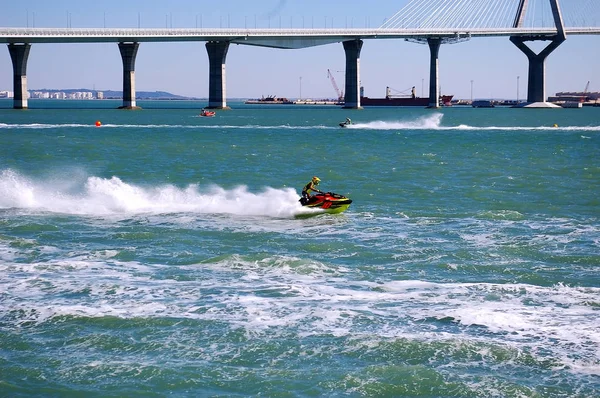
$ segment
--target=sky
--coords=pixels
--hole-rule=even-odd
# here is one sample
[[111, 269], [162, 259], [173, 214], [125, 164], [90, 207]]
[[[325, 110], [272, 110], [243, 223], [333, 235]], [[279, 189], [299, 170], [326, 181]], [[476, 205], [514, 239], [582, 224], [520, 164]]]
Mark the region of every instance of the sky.
[[[0, 27], [147, 28], [216, 28], [220, 27], [303, 28], [376, 28], [407, 4], [408, 0], [355, 1], [349, 0], [222, 0], [218, 2], [202, 0], [104, 0], [100, 1], [82, 0], [0, 0], [3, 4], [0, 16]], [[227, 98], [254, 98], [270, 95], [292, 98], [334, 98], [336, 94], [326, 72], [330, 69], [339, 87], [343, 89], [344, 81], [345, 54], [341, 43], [293, 50], [239, 45], [230, 45], [226, 61]], [[474, 38], [465, 42], [441, 45], [439, 56], [439, 77], [442, 94], [453, 94], [455, 99], [485, 98], [492, 99], [525, 99], [527, 88], [528, 62], [526, 56], [505, 37], [495, 38]], [[103, 90], [122, 90], [122, 63], [117, 43], [87, 43], [83, 44], [32, 44], [27, 66], [28, 90], [80, 88]], [[135, 65], [136, 91], [165, 91], [179, 95], [203, 98], [208, 96], [208, 58], [204, 42], [140, 43]], [[415, 85], [418, 96], [427, 96], [429, 80], [429, 46], [396, 39], [375, 40], [367, 38], [363, 44], [360, 59], [360, 78], [368, 97], [384, 97], [386, 85], [398, 92], [408, 92]], [[569, 36], [546, 60], [546, 95], [561, 91], [583, 91], [589, 80], [589, 91], [600, 91], [600, 35]], [[0, 51], [0, 90], [13, 91], [12, 62], [7, 48]], [[527, 42], [537, 52], [550, 42]]]

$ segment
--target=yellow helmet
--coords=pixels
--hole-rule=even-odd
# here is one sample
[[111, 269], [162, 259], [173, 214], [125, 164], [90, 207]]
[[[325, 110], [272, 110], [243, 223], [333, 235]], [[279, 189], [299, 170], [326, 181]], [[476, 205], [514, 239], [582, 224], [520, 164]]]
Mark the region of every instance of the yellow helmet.
[[312, 181], [316, 184], [317, 184], [321, 181], [318, 177], [314, 176], [312, 179]]

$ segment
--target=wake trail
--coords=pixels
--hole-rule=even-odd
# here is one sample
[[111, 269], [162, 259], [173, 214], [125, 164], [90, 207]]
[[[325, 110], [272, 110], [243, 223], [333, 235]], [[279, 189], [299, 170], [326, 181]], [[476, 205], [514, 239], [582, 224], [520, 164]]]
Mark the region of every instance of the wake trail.
[[[386, 120], [356, 121], [352, 124], [345, 127], [342, 131], [353, 130], [370, 130], [393, 131], [416, 130], [451, 131], [539, 131], [558, 132], [581, 131], [593, 132], [600, 131], [600, 126], [556, 126], [552, 125], [534, 126], [477, 126], [464, 124], [450, 125], [443, 125], [442, 120], [444, 116], [441, 112], [429, 115], [418, 117], [411, 120]], [[79, 129], [83, 128], [104, 129], [168, 129], [209, 130], [214, 129], [245, 130], [342, 130], [337, 124], [331, 125], [324, 124], [306, 125], [280, 124], [268, 125], [246, 124], [241, 125], [231, 124], [218, 124], [214, 123], [206, 124], [117, 124], [106, 123], [96, 127], [95, 121], [89, 124], [74, 123], [56, 124], [33, 123], [27, 124], [14, 124], [0, 123], [0, 129], [18, 130], [37, 129]]]
[[184, 212], [204, 214], [224, 214], [289, 218], [301, 214], [309, 213], [314, 210], [303, 208], [299, 203], [299, 194], [293, 188], [276, 188], [266, 187], [263, 192], [255, 193], [249, 191], [245, 185], [230, 189], [225, 189], [219, 186], [201, 187], [197, 184], [191, 184], [182, 188], [169, 184], [145, 187], [125, 182], [115, 176], [108, 178], [92, 176], [78, 178], [61, 177], [54, 179], [37, 180], [29, 178], [10, 169], [0, 170], [0, 209], [7, 209], [11, 208], [79, 215], [98, 216], [149, 213], [159, 214]]

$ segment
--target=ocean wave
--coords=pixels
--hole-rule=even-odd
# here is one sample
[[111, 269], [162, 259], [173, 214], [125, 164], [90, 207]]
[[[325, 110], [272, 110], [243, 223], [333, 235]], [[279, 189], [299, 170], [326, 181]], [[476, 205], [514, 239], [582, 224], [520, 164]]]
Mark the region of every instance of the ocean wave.
[[[454, 125], [445, 125], [441, 123], [445, 115], [441, 113], [435, 113], [430, 115], [417, 117], [407, 120], [385, 120], [357, 121], [345, 128], [349, 130], [417, 130], [450, 131], [533, 131], [566, 132], [576, 131], [589, 132], [595, 132], [600, 131], [600, 126], [556, 126], [552, 124], [537, 126], [479, 126], [462, 124]], [[308, 125], [279, 124], [273, 125], [204, 123], [198, 124], [122, 124], [106, 123], [96, 127], [96, 122], [92, 121], [88, 124], [73, 123], [57, 124], [32, 123], [28, 124], [14, 124], [0, 123], [0, 129], [47, 129], [68, 128], [135, 129], [141, 128], [148, 129], [179, 129], [254, 130], [302, 130], [329, 129], [340, 130], [336, 123], [329, 125], [324, 124]], [[588, 135], [581, 138], [589, 139]]]
[[[224, 255], [198, 263], [181, 266], [118, 261], [118, 253], [108, 252], [90, 259], [78, 258], [32, 263], [5, 262], [0, 269], [3, 305], [0, 309], [0, 318], [5, 325], [15, 328], [59, 322], [65, 319], [107, 318], [160, 320], [165, 319], [184, 319], [196, 322], [217, 323], [258, 338], [282, 338], [292, 333], [303, 338], [323, 336], [383, 343], [395, 339], [409, 339], [430, 344], [456, 341], [474, 346], [484, 343], [526, 352], [540, 360], [551, 359], [575, 372], [596, 372], [600, 355], [600, 320], [596, 315], [599, 304], [600, 288], [567, 286], [559, 283], [551, 286], [538, 286], [522, 283], [439, 283], [420, 280], [357, 281], [352, 269], [318, 261], [278, 255]], [[5, 251], [8, 245], [0, 243], [0, 251]]]

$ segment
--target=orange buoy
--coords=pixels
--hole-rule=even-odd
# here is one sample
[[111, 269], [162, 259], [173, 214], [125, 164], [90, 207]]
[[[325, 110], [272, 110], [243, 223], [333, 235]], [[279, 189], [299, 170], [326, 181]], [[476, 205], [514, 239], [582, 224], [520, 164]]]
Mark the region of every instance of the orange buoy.
[[101, 122], [100, 121], [96, 121], [95, 123], [96, 127], [100, 127], [101, 126]]

